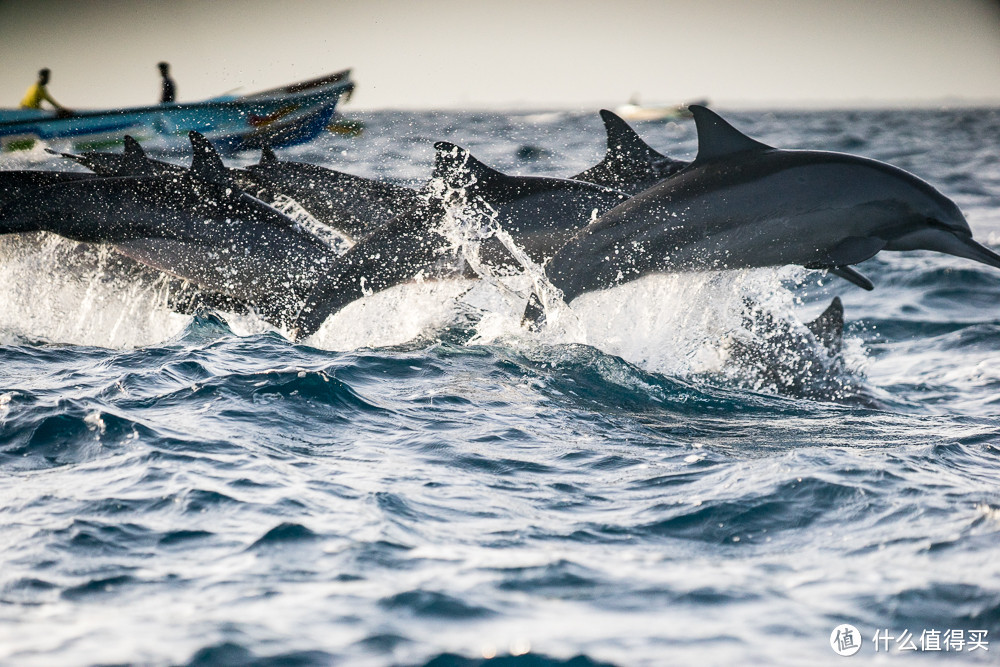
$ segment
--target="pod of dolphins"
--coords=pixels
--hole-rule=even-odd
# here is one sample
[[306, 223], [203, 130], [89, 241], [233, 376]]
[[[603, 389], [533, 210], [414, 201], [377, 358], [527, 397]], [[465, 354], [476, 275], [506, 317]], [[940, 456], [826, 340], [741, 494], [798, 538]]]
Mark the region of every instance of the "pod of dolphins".
[[[853, 267], [883, 250], [931, 250], [971, 259], [1000, 269], [1000, 255], [973, 240], [969, 226], [956, 205], [926, 182], [898, 168], [870, 159], [841, 153], [773, 148], [746, 136], [708, 108], [693, 105], [699, 152], [690, 164], [653, 151], [621, 118], [602, 110], [609, 146], [602, 163], [568, 179], [509, 175], [490, 168], [456, 145], [437, 142], [433, 178], [420, 191], [311, 165], [280, 160], [266, 148], [259, 163], [243, 169], [227, 168], [207, 139], [192, 131], [193, 160], [190, 169], [148, 158], [136, 142], [126, 137], [124, 153], [63, 154], [93, 172], [0, 171], [0, 234], [47, 231], [79, 242], [110, 245], [116, 252], [148, 268], [191, 282], [204, 297], [202, 302], [254, 309], [266, 320], [299, 338], [313, 334], [327, 317], [359, 298], [427, 274], [452, 275], [464, 269], [440, 227], [456, 201], [488, 215], [545, 274], [568, 302], [582, 294], [606, 289], [656, 273], [795, 265], [830, 271], [867, 290], [874, 285]], [[294, 200], [320, 222], [354, 242], [346, 253], [275, 206], [286, 198]], [[494, 238], [481, 245], [481, 258], [495, 265], [517, 265], [508, 248]], [[532, 321], [543, 315], [537, 298], [531, 300], [524, 316]]]

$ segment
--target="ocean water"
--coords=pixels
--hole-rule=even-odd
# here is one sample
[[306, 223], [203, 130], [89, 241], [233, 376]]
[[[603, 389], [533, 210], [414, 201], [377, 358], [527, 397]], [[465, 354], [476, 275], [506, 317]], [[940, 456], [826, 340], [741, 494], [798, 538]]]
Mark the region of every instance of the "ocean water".
[[[0, 663], [13, 665], [182, 664], [504, 665], [823, 664], [842, 661], [830, 646], [831, 632], [842, 622], [856, 626], [864, 643], [855, 659], [995, 664], [1000, 636], [1000, 271], [961, 259], [923, 252], [883, 253], [860, 267], [878, 286], [869, 294], [839, 279], [796, 268], [654, 277], [554, 309], [541, 332], [523, 331], [516, 297], [533, 275], [405, 285], [356, 303], [330, 319], [316, 335], [297, 345], [252, 316], [207, 312], [192, 318], [166, 309], [166, 284], [115, 275], [109, 252], [89, 253], [54, 237], [0, 238]], [[888, 161], [926, 179], [960, 204], [979, 240], [1000, 248], [1000, 109], [922, 111], [730, 112], [725, 115], [748, 134], [775, 146], [846, 151]], [[361, 138], [325, 137], [282, 156], [417, 186], [429, 177], [435, 140], [458, 142], [491, 166], [515, 173], [569, 176], [599, 161], [605, 136], [595, 113], [385, 112], [358, 114], [368, 126]], [[844, 352], [832, 361], [793, 336], [836, 296], [842, 297], [848, 322]], [[659, 151], [690, 160], [697, 148], [692, 121], [636, 124], [641, 135]], [[0, 168], [67, 168], [41, 151], [0, 157]], [[742, 314], [748, 299], [770, 312], [767, 327], [749, 325]]]

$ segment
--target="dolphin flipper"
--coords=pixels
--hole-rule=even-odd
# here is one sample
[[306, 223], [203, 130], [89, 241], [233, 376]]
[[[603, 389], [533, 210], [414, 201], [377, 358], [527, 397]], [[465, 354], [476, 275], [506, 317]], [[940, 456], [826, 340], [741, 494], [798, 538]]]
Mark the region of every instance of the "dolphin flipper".
[[829, 272], [850, 282], [867, 291], [872, 291], [874, 288], [872, 281], [850, 266], [844, 265], [830, 268]]
[[875, 288], [873, 282], [850, 265], [869, 259], [885, 247], [887, 241], [878, 237], [869, 237], [851, 236], [844, 239], [832, 248], [826, 251], [826, 259], [822, 262], [807, 263], [806, 268], [817, 269], [825, 269], [834, 275], [843, 278], [867, 291], [871, 291]]
[[828, 250], [826, 259], [831, 265], [840, 266], [859, 263], [871, 258], [886, 246], [886, 242], [883, 238], [875, 237], [849, 236], [832, 248]]

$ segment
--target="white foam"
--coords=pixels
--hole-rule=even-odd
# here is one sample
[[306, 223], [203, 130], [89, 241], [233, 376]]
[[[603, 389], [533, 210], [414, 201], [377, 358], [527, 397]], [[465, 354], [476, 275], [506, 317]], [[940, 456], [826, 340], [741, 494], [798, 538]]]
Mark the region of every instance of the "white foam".
[[[507, 232], [497, 227], [491, 210], [468, 204], [461, 190], [443, 193], [445, 201], [451, 201], [439, 230], [483, 281], [485, 290], [493, 290], [493, 300], [481, 298], [481, 315], [472, 344], [486, 344], [501, 341], [511, 344], [587, 344], [635, 364], [648, 371], [676, 375], [716, 371], [723, 365], [728, 338], [743, 331], [743, 317], [747, 299], [774, 311], [790, 314], [795, 299], [782, 282], [800, 275], [803, 270], [792, 268], [654, 275], [608, 290], [581, 295], [568, 307], [557, 289], [549, 282], [543, 267], [530, 260]], [[478, 248], [491, 236], [502, 243], [521, 267], [521, 272], [511, 277], [480, 261]], [[532, 292], [538, 296], [546, 313], [544, 323], [537, 332], [530, 333], [520, 324], [525, 305]]]
[[411, 283], [394, 287], [355, 301], [327, 319], [317, 332], [304, 342], [316, 347], [332, 350], [352, 350], [367, 347], [378, 347], [398, 345], [415, 340], [442, 329], [455, 321], [460, 309], [459, 298], [474, 285], [474, 281], [460, 280], [448, 280]]
[[[649, 371], [675, 376], [719, 371], [725, 363], [729, 339], [748, 334], [742, 321], [748, 299], [780, 317], [791, 317], [795, 299], [782, 283], [802, 274], [802, 269], [765, 269], [649, 276], [611, 290], [584, 294], [567, 307], [544, 273], [495, 222], [489, 208], [470, 206], [461, 190], [439, 192], [450, 204], [439, 228], [459, 256], [480, 276], [479, 280], [416, 281], [359, 299], [332, 316], [305, 342], [324, 349], [343, 350], [398, 345], [435, 336], [448, 326], [468, 321], [475, 330], [469, 344], [498, 344], [533, 347], [569, 344], [588, 344]], [[62, 343], [131, 348], [158, 343], [178, 335], [191, 319], [167, 309], [168, 285], [166, 279], [124, 278], [106, 270], [116, 256], [110, 248], [79, 249], [81, 245], [45, 234], [0, 238], [0, 331], [3, 335]], [[496, 239], [505, 245], [522, 269], [513, 275], [481, 261], [478, 250], [486, 239]], [[236, 335], [253, 335], [274, 328], [255, 315], [224, 315]], [[520, 322], [530, 295], [539, 295], [546, 317], [538, 331], [530, 331]]]
[[107, 248], [84, 248], [79, 244], [47, 234], [0, 237], [0, 329], [4, 335], [57, 343], [124, 348], [147, 346], [176, 336], [190, 321], [190, 317], [179, 315], [166, 308], [168, 290], [165, 279], [152, 281], [114, 276], [114, 272], [105, 271], [114, 252]]

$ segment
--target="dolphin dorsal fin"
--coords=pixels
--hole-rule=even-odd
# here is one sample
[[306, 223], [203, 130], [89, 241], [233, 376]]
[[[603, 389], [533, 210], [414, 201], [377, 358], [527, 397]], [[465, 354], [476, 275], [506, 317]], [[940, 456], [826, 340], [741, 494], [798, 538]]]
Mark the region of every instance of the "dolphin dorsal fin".
[[124, 156], [130, 159], [141, 158], [145, 160], [146, 156], [139, 142], [130, 135], [125, 135], [123, 139], [124, 143], [124, 148], [123, 152]]
[[129, 135], [124, 135], [124, 146], [122, 164], [122, 171], [130, 175], [155, 175], [157, 171], [152, 162], [147, 157], [139, 142]]
[[482, 163], [467, 150], [449, 142], [439, 141], [434, 144], [436, 151], [434, 172], [432, 177], [441, 179], [450, 186], [457, 187], [465, 187], [472, 182], [481, 183], [497, 177], [503, 177], [503, 174]]
[[229, 175], [218, 153], [209, 141], [200, 133], [196, 131], [189, 131], [189, 137], [192, 145], [193, 153], [191, 173], [200, 180], [224, 185], [230, 181]]
[[814, 320], [805, 325], [828, 352], [830, 356], [835, 356], [841, 352], [844, 329], [844, 312], [843, 305], [839, 297], [834, 297], [830, 305]]
[[632, 127], [627, 124], [622, 118], [607, 109], [601, 109], [600, 115], [604, 123], [607, 136], [607, 152], [604, 162], [646, 162], [652, 159], [667, 159], [665, 156], [656, 151], [643, 140]]
[[695, 162], [701, 162], [750, 151], [762, 151], [774, 149], [745, 135], [731, 125], [720, 116], [706, 107], [699, 105], [690, 105], [689, 109], [693, 114], [697, 128], [698, 140], [698, 152]]
[[263, 165], [277, 163], [278, 159], [270, 145], [265, 144], [262, 148], [259, 164]]

